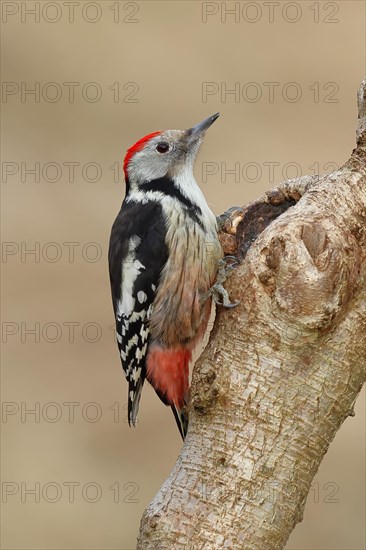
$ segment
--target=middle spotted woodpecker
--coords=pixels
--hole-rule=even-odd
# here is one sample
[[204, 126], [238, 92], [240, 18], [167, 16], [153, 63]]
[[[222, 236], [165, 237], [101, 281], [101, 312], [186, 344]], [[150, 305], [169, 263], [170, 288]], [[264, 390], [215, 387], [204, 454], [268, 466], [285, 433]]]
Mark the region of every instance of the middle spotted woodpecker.
[[142, 388], [146, 378], [164, 403], [171, 406], [181, 435], [185, 437], [188, 424], [185, 409], [189, 393], [189, 365], [193, 349], [205, 334], [211, 310], [209, 291], [216, 279], [219, 261], [223, 255], [217, 234], [216, 220], [194, 178], [193, 165], [205, 132], [220, 115], [216, 113], [188, 130], [169, 130], [150, 134], [141, 139], [127, 151], [124, 161], [126, 195], [112, 228], [109, 249], [109, 266], [113, 305], [116, 322], [116, 335], [123, 368], [128, 382], [128, 420], [130, 425], [136, 423]]

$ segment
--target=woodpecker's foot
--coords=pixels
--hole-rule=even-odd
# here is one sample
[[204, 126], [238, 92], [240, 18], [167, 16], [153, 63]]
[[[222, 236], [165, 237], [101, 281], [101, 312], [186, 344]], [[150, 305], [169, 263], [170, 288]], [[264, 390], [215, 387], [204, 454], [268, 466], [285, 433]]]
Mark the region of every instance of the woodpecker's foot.
[[242, 220], [244, 213], [243, 207], [238, 206], [234, 206], [225, 211], [224, 213], [216, 217], [217, 225], [219, 231], [223, 230], [225, 225], [225, 230], [230, 233], [233, 232], [227, 229], [236, 229], [237, 224]]
[[223, 283], [225, 282], [227, 278], [238, 265], [238, 259], [234, 256], [226, 256], [218, 261], [218, 271], [216, 281], [214, 285], [201, 297], [201, 303], [204, 303], [208, 298], [212, 297], [213, 301], [218, 305], [228, 308], [232, 308], [237, 306], [241, 302], [231, 302], [227, 290], [223, 287]]

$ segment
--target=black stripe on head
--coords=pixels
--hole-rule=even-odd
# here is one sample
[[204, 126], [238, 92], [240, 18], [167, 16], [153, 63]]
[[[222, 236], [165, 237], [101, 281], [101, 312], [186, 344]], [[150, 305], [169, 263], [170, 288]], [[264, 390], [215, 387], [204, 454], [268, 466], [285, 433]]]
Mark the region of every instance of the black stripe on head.
[[191, 200], [184, 195], [171, 179], [167, 177], [162, 177], [143, 184], [144, 191], [154, 191], [159, 192], [165, 195], [175, 198], [182, 204], [187, 207], [187, 212], [193, 220], [201, 225], [201, 221], [199, 217], [202, 213], [201, 209], [197, 205], [193, 204]]

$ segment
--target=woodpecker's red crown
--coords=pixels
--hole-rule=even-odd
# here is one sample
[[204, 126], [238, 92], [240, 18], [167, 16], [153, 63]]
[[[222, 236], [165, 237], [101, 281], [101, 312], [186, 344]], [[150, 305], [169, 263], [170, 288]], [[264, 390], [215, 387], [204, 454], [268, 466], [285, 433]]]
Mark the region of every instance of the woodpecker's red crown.
[[123, 166], [125, 177], [127, 177], [127, 171], [128, 165], [131, 159], [136, 152], [141, 150], [147, 142], [151, 140], [154, 137], [162, 133], [160, 132], [162, 131], [156, 131], [145, 136], [139, 140], [126, 151], [126, 155], [125, 156]]

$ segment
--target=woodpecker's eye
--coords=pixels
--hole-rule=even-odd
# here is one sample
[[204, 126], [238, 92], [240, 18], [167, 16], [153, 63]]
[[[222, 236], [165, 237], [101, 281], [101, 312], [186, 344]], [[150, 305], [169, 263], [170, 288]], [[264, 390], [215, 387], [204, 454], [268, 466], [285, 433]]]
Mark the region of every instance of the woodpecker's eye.
[[156, 147], [156, 151], [162, 154], [168, 152], [169, 150], [169, 144], [166, 142], [159, 142]]

